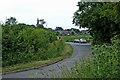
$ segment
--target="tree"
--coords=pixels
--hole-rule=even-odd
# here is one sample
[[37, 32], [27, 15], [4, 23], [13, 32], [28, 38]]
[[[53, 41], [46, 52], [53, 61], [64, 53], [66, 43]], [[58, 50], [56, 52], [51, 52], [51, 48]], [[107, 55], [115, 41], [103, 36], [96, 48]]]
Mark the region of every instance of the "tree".
[[[113, 9], [108, 7], [108, 4], [112, 6], [113, 7], [115, 7], [115, 5], [111, 5], [114, 3], [100, 2], [102, 3], [95, 2], [97, 3], [91, 2], [92, 3], [88, 2], [78, 2], [78, 6], [79, 8], [74, 14], [73, 23], [81, 28], [82, 26], [83, 28], [87, 27], [91, 35], [94, 39], [95, 44], [96, 43], [100, 43], [99, 44], [106, 42], [104, 43], [111, 43], [110, 39], [115, 35], [113, 34], [119, 34], [120, 29], [119, 26], [120, 23], [118, 19], [117, 18], [117, 22], [116, 24], [115, 19], [111, 20], [113, 19], [107, 16], [107, 15], [111, 15], [110, 14], [109, 12], [106, 16], [105, 14], [104, 14], [106, 10], [109, 9], [110, 12], [113, 12]], [[114, 15], [117, 15], [115, 12]], [[117, 4], [119, 3], [115, 3], [113, 4]], [[107, 8], [106, 7], [107, 5]]]
[[44, 19], [40, 19], [41, 26], [42, 24], [43, 26], [46, 22], [45, 23]]
[[48, 30], [52, 31], [52, 28], [48, 28]]
[[[78, 29], [73, 28], [73, 31], [79, 34], [80, 32], [80, 30]], [[72, 29], [72, 28], [71, 27], [71, 29]]]
[[60, 36], [60, 32], [55, 32], [57, 36]]
[[120, 34], [120, 11], [119, 6], [120, 8], [120, 2], [116, 2], [112, 3], [107, 3], [107, 4], [102, 6], [102, 9], [104, 10], [100, 11], [100, 15], [102, 15], [99, 17], [104, 18], [105, 18], [105, 17], [109, 19], [111, 22], [110, 27], [112, 28], [111, 32], [112, 30], [111, 34], [112, 32], [112, 37], [118, 34]]
[[64, 29], [61, 27], [56, 27], [55, 30], [58, 30], [62, 31]]
[[73, 28], [69, 29], [65, 29], [68, 31], [73, 31], [78, 34], [80, 33], [80, 30], [78, 29]]
[[120, 11], [119, 6], [120, 8], [120, 2], [116, 2], [112, 3], [106, 3], [106, 5], [103, 5], [102, 8], [104, 10], [100, 11], [101, 17], [106, 17], [115, 22], [115, 23], [119, 23], [120, 19], [119, 21], [120, 15]]
[[72, 32], [72, 35], [74, 35], [74, 32]]
[[26, 26], [36, 28], [35, 25], [28, 25]]
[[67, 31], [71, 31], [71, 29], [66, 29]]
[[[41, 20], [37, 19], [37, 27], [40, 28], [44, 28], [44, 24], [45, 24], [47, 23], [43, 20], [45, 19], [39, 19]], [[39, 24], [39, 22], [40, 22], [40, 23]]]
[[17, 24], [17, 22], [16, 18], [12, 17], [11, 17], [7, 19], [6, 24], [7, 25], [12, 25], [12, 26], [16, 24]]

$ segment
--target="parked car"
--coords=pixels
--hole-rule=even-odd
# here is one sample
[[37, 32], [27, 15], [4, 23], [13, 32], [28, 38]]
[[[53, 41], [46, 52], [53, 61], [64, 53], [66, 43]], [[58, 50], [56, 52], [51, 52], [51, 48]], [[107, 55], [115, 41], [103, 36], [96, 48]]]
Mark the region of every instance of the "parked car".
[[84, 43], [88, 42], [84, 39], [80, 39], [80, 41], [79, 39], [80, 43]]
[[78, 39], [74, 39], [73, 43], [74, 42], [75, 43], [79, 43], [81, 41]]

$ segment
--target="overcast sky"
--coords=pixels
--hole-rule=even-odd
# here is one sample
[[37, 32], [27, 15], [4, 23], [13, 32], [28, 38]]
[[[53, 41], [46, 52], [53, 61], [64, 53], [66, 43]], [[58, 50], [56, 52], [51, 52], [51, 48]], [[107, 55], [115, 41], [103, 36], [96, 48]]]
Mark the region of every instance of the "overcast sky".
[[15, 17], [19, 23], [33, 24], [36, 25], [37, 21], [37, 18], [42, 19], [44, 19], [47, 23], [47, 28], [49, 27], [54, 29], [57, 26], [63, 27], [64, 29], [71, 28], [77, 28], [79, 27], [75, 27], [72, 23], [72, 21], [73, 17], [72, 19], [74, 12], [79, 8], [75, 5], [77, 5], [77, 2], [81, 1], [79, 0], [1, 0], [0, 3], [0, 21], [1, 21], [5, 22], [6, 16], [7, 18], [11, 17]]

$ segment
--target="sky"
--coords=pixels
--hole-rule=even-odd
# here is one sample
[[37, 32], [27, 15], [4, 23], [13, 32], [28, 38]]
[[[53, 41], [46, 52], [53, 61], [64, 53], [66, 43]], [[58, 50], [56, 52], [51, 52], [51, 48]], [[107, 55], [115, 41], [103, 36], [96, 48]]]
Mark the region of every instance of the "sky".
[[72, 19], [74, 12], [79, 8], [76, 6], [77, 4], [80, 0], [1, 0], [0, 3], [0, 21], [1, 21], [5, 22], [6, 18], [15, 17], [19, 23], [23, 23], [33, 25], [31, 24], [36, 25], [37, 21], [37, 18], [42, 19], [44, 19], [46, 21], [47, 27], [45, 24], [45, 27], [50, 28], [51, 28], [55, 29], [56, 25], [57, 27], [59, 26], [65, 29], [75, 28], [79, 29], [79, 27], [77, 27], [73, 24], [72, 23], [73, 17]]

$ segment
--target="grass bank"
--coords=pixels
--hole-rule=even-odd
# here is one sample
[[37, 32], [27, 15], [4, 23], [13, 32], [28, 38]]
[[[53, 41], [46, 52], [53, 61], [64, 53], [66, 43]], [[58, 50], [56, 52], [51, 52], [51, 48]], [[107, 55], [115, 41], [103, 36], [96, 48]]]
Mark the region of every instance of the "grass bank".
[[69, 44], [65, 44], [65, 48], [64, 49], [60, 55], [60, 57], [54, 58], [52, 58], [48, 60], [37, 61], [33, 61], [23, 64], [24, 63], [14, 65], [12, 66], [3, 67], [2, 70], [3, 73], [8, 72], [19, 70], [21, 70], [34, 67], [40, 66], [52, 63], [58, 61], [62, 59], [66, 59], [72, 56], [73, 50], [72, 46]]

